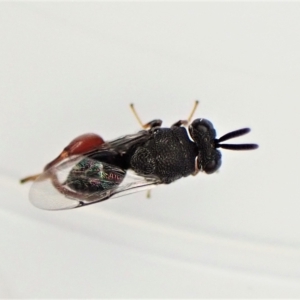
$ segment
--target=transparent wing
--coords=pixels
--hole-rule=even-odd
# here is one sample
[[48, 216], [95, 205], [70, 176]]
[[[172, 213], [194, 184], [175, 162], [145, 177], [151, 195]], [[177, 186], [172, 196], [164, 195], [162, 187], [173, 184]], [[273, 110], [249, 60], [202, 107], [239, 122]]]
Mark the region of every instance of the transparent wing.
[[58, 210], [76, 208], [106, 200], [110, 198], [124, 196], [124, 195], [152, 188], [161, 183], [156, 177], [145, 177], [137, 175], [132, 171], [125, 171], [116, 166], [83, 156], [80, 157], [69, 159], [60, 164], [49, 169], [40, 175], [34, 182], [29, 193], [29, 198], [32, 204], [39, 208], [47, 210]]

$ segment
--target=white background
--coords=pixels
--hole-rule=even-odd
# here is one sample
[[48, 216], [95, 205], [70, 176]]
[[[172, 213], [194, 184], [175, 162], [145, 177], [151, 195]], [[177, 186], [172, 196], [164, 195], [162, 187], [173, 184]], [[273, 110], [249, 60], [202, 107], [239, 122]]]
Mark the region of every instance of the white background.
[[[0, 155], [0, 297], [257, 297], [300, 297], [300, 200], [299, 185], [300, 17], [300, 3], [81, 3], [0, 3]], [[17, 181], [22, 177], [37, 173], [75, 137], [85, 132], [95, 132], [110, 140], [140, 129], [128, 106], [133, 101], [144, 122], [160, 117], [167, 127], [178, 120], [187, 118], [196, 98], [201, 104], [195, 116], [211, 119], [220, 136], [232, 130], [248, 126], [252, 128], [251, 134], [232, 142], [257, 142], [260, 150], [245, 152], [223, 150], [223, 165], [217, 175], [200, 174], [154, 190], [149, 200], [143, 192], [75, 210], [52, 212], [37, 209], [28, 202], [29, 184], [21, 186]]]

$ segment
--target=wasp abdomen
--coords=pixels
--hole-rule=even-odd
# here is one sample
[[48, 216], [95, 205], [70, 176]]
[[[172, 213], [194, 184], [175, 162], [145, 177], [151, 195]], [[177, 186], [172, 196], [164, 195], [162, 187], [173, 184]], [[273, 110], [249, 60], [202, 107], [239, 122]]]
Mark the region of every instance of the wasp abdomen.
[[88, 158], [82, 160], [73, 168], [68, 176], [65, 184], [70, 188], [76, 191], [83, 193], [88, 193], [99, 192], [114, 188], [118, 186], [123, 180], [126, 174], [126, 171], [116, 166], [111, 165]]

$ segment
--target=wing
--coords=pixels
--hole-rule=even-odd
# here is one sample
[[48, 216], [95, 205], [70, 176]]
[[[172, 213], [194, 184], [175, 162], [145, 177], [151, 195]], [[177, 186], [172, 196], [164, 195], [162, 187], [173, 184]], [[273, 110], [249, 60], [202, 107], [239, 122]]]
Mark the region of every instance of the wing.
[[123, 169], [119, 166], [109, 162], [115, 162], [115, 157], [127, 152], [132, 147], [143, 143], [150, 138], [148, 131], [141, 131], [133, 135], [128, 135], [110, 142], [105, 143], [97, 149], [82, 156], [71, 157], [56, 165], [48, 169], [35, 180], [30, 190], [29, 197], [32, 204], [39, 208], [49, 210], [57, 210], [75, 208], [96, 203], [110, 198], [117, 197], [147, 189], [152, 188], [161, 183], [157, 177], [151, 176], [139, 176], [132, 171]]
[[100, 151], [101, 152], [105, 150], [113, 152], [113, 151], [117, 152], [121, 154], [125, 153], [131, 148], [134, 146], [138, 146], [144, 143], [151, 138], [151, 134], [150, 132], [146, 130], [142, 130], [135, 134], [129, 135], [124, 136], [119, 138], [112, 141], [106, 142], [103, 144], [97, 149], [85, 154], [86, 155], [88, 155], [96, 153]]

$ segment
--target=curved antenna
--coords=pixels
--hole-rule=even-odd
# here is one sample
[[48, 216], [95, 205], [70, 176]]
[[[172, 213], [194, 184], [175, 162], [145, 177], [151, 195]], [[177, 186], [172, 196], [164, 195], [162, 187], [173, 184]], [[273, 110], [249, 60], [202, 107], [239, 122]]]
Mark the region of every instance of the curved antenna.
[[224, 135], [220, 138], [215, 140], [215, 147], [217, 148], [221, 148], [231, 150], [253, 150], [258, 148], [258, 145], [256, 144], [220, 144], [221, 142], [234, 138], [244, 135], [250, 132], [250, 128], [243, 128], [238, 130], [230, 132]]
[[227, 140], [241, 136], [246, 134], [250, 132], [252, 130], [249, 128], [241, 128], [243, 129], [236, 130], [228, 133], [224, 135], [220, 138], [218, 140], [219, 143]]

